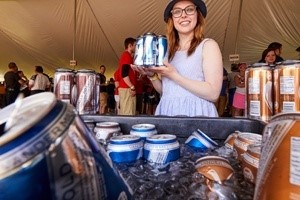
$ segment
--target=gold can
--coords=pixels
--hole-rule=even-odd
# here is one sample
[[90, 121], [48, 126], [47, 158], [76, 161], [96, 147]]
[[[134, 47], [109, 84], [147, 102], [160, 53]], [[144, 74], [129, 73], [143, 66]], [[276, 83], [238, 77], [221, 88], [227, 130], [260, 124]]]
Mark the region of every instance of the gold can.
[[275, 100], [275, 114], [280, 113], [286, 113], [300, 111], [300, 61], [292, 60], [294, 61], [288, 61], [281, 63], [283, 64], [278, 65], [274, 71], [274, 76]]
[[263, 133], [263, 140], [262, 147], [256, 179], [256, 184], [255, 189], [254, 200], [265, 200], [300, 199], [300, 126], [300, 113], [280, 113], [282, 114], [275, 115], [269, 123], [265, 126]]
[[262, 63], [255, 63], [246, 70], [246, 117], [253, 119], [258, 119], [264, 121], [269, 121], [273, 114], [273, 72], [271, 67], [266, 64]]

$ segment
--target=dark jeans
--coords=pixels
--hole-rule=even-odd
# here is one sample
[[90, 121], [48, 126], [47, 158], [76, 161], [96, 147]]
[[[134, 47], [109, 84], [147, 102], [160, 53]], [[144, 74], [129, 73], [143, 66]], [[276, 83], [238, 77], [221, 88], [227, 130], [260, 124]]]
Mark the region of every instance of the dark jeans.
[[18, 96], [19, 92], [18, 90], [10, 91], [6, 90], [6, 106], [11, 104], [14, 103]]

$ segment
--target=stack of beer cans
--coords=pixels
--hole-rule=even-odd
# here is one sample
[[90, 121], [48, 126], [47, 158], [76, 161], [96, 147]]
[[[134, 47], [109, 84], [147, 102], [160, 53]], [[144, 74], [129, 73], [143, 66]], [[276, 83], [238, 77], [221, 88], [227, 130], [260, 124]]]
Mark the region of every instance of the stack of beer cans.
[[136, 47], [134, 58], [134, 64], [138, 66], [142, 66], [146, 67], [153, 66], [164, 66], [163, 62], [167, 51], [167, 41], [166, 36], [162, 35], [157, 35], [153, 33], [150, 32], [140, 36], [137, 38]]

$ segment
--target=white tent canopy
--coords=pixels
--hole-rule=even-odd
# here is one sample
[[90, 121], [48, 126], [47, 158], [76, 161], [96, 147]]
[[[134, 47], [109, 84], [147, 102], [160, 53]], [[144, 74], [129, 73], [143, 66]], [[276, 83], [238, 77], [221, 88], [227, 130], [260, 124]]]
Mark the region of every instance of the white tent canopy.
[[[65, 67], [70, 68], [70, 61], [74, 58], [77, 62], [75, 69], [88, 68], [97, 69], [102, 64], [107, 65], [107, 78], [111, 77], [118, 64], [118, 58], [124, 49], [123, 42], [126, 37], [135, 37], [147, 32], [153, 32], [157, 34], [165, 34], [165, 24], [163, 20], [163, 11], [169, 0], [37, 0], [0, 0], [0, 80], [3, 79], [3, 75], [7, 70], [8, 63], [13, 61], [29, 76], [33, 74], [34, 66], [39, 65], [43, 66], [46, 73], [53, 75], [57, 67]], [[295, 50], [300, 44], [300, 0], [206, 0], [208, 11], [205, 36], [217, 40], [223, 55], [224, 65], [227, 69], [230, 65], [229, 54], [239, 54], [240, 61], [252, 63], [260, 59], [262, 51], [272, 42], [276, 41], [283, 44], [282, 58], [287, 59], [297, 59], [298, 55]]]

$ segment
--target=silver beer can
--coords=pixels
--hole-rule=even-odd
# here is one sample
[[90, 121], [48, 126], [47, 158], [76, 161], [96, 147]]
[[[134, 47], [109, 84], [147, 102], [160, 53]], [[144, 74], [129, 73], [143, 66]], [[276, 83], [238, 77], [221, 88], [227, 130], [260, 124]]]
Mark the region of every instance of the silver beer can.
[[154, 124], [136, 124], [132, 126], [130, 132], [131, 135], [135, 135], [139, 136], [144, 140], [148, 137], [152, 136], [153, 135], [157, 134], [157, 132], [156, 128]]
[[120, 136], [116, 136], [111, 138], [109, 143], [107, 147], [107, 150], [108, 154], [113, 162], [118, 163], [127, 163], [134, 162], [141, 158], [142, 157], [143, 149], [143, 142], [139, 136], [131, 135], [122, 135]]
[[75, 75], [74, 71], [70, 69], [60, 68], [58, 69], [56, 69], [54, 76], [54, 93], [57, 99], [61, 100], [61, 101], [69, 103], [74, 104], [74, 93], [75, 85], [74, 81]]
[[144, 53], [144, 37], [145, 36], [141, 35], [139, 36], [138, 37], [136, 43], [135, 53], [134, 58], [134, 64], [138, 66], [143, 66], [144, 62], [143, 63]]
[[153, 33], [147, 33], [145, 34], [144, 35], [144, 58], [143, 62], [144, 66], [154, 66], [156, 65], [157, 53], [157, 38], [155, 34]]
[[143, 150], [144, 157], [148, 162], [158, 164], [162, 164], [164, 165], [176, 160], [180, 159], [180, 146], [176, 136], [175, 135], [167, 134], [156, 134], [158, 135], [154, 135], [147, 138], [146, 139], [144, 146], [144, 152]]
[[166, 36], [162, 35], [158, 35], [157, 38], [157, 50], [158, 54], [157, 52], [156, 66], [162, 66], [165, 64], [163, 64], [166, 54], [168, 46], [167, 41], [167, 40]]
[[78, 70], [76, 74], [77, 97], [76, 108], [79, 114], [95, 114], [96, 112], [97, 105], [96, 101], [97, 101], [95, 93], [97, 91], [96, 88], [96, 74], [94, 70], [81, 69], [83, 70]]
[[119, 127], [119, 123], [115, 122], [98, 122], [95, 127], [94, 130], [95, 135], [98, 142], [105, 144], [109, 141], [111, 137], [115, 136], [122, 135], [120, 125]]
[[[79, 116], [75, 114], [73, 106], [58, 100], [53, 93], [47, 92], [34, 95], [23, 99], [19, 114], [13, 120], [13, 126], [2, 134], [0, 138], [0, 199], [105, 199], [106, 192], [103, 175], [95, 160], [93, 153], [94, 150], [87, 136], [88, 132], [87, 128]], [[11, 104], [0, 111], [0, 123], [6, 122], [15, 108], [16, 104]]]

